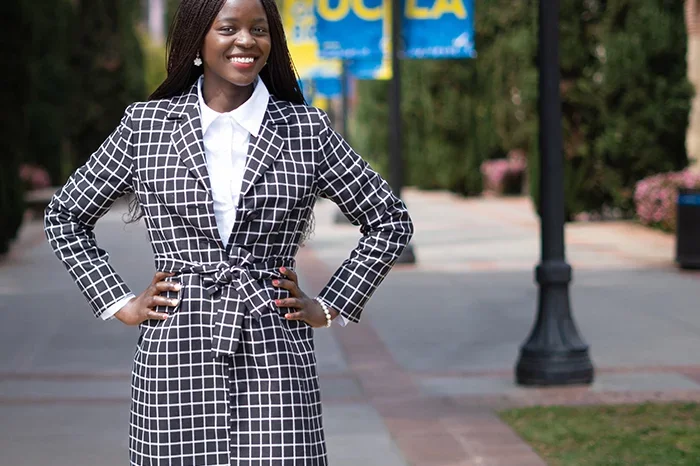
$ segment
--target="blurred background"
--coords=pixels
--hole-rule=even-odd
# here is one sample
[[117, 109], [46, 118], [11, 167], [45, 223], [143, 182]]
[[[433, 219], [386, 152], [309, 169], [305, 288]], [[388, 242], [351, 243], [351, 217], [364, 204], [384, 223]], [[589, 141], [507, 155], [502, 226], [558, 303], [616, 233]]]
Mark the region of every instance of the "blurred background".
[[[696, 2], [650, 0], [633, 4], [623, 1], [563, 0], [561, 16], [561, 59], [567, 219], [579, 216], [633, 218], [637, 207], [633, 196], [638, 182], [651, 175], [682, 170], [688, 165], [686, 139], [691, 157], [700, 150], [700, 123], [689, 119], [699, 52], [692, 46], [698, 18], [690, 18], [690, 35], [684, 26], [684, 10]], [[59, 186], [95, 149], [118, 122], [127, 104], [145, 99], [165, 77], [164, 37], [178, 0], [102, 0], [90, 1], [44, 0], [40, 3], [7, 0], [3, 44], [5, 60], [2, 130], [5, 134], [2, 210], [6, 219], [0, 231], [0, 248], [5, 251], [21, 220], [25, 190], [45, 186]], [[478, 2], [474, 21], [478, 60], [402, 60], [402, 115], [404, 131], [405, 183], [423, 189], [442, 189], [469, 196], [484, 192], [531, 193], [536, 196], [538, 179], [537, 134], [537, 1], [486, 0]], [[383, 173], [388, 173], [388, 127], [376, 121], [388, 121], [388, 80], [351, 79], [348, 140]], [[336, 109], [340, 99], [309, 99], [327, 109]], [[648, 219], [645, 214], [640, 218], [672, 229], [673, 219]]]
[[[575, 317], [596, 366], [596, 382], [575, 387], [523, 388], [513, 382], [513, 367], [536, 315], [537, 291], [531, 276], [539, 254], [541, 158], [539, 117], [538, 0], [476, 0], [473, 19], [475, 58], [400, 60], [403, 175], [398, 184], [416, 222], [415, 264], [396, 268], [374, 298], [361, 327], [318, 334], [318, 354], [332, 464], [409, 465], [700, 465], [700, 317], [697, 304], [700, 300], [700, 100], [700, 0], [561, 0], [559, 27], [564, 174], [563, 191], [568, 253], [577, 275], [571, 298]], [[88, 307], [42, 238], [41, 214], [51, 195], [91, 154], [118, 123], [127, 104], [146, 99], [165, 77], [165, 40], [178, 0], [3, 0], [2, 42], [0, 209], [0, 359], [0, 466], [125, 464], [130, 358], [136, 336], [128, 329], [91, 320]], [[354, 148], [387, 178], [392, 178], [391, 131], [391, 73], [378, 68], [374, 74], [343, 73], [343, 92], [317, 92], [321, 83], [302, 79], [309, 102], [326, 110]], [[299, 259], [310, 289], [319, 289], [357, 241], [357, 231], [339, 220], [334, 205], [319, 203], [316, 234]], [[150, 279], [150, 250], [140, 225], [124, 226], [121, 204], [98, 225], [98, 237], [135, 290]], [[412, 1], [415, 8], [456, 3]], [[296, 3], [288, 0], [277, 2], [286, 14]], [[298, 65], [308, 57], [291, 50]], [[577, 411], [570, 405], [591, 407], [592, 411]]]

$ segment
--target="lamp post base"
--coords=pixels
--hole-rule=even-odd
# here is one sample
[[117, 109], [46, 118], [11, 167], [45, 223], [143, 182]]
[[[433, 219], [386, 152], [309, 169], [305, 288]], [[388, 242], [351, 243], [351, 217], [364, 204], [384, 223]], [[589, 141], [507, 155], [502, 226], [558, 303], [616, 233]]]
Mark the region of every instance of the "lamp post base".
[[594, 372], [592, 364], [588, 354], [588, 349], [565, 352], [534, 351], [523, 348], [516, 370], [516, 380], [519, 385], [530, 386], [553, 386], [576, 385], [588, 385], [593, 382]]
[[572, 269], [563, 259], [543, 261], [536, 269], [536, 280], [540, 286], [539, 297], [539, 310], [535, 325], [528, 339], [521, 349], [519, 360], [516, 367], [516, 382], [521, 385], [532, 386], [579, 385], [592, 383], [594, 376], [594, 369], [588, 353], [588, 347], [579, 335], [571, 314], [569, 302], [569, 286], [572, 276]]

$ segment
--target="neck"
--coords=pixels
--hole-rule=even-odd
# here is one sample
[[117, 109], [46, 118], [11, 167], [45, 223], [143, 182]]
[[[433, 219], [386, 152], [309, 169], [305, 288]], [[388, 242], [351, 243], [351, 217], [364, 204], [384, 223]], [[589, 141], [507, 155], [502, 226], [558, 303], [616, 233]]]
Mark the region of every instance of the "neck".
[[224, 84], [216, 82], [216, 79], [208, 79], [204, 78], [202, 93], [206, 104], [213, 110], [220, 113], [227, 113], [239, 107], [244, 103], [252, 96], [254, 89], [254, 85], [242, 86], [237, 86], [227, 82]]

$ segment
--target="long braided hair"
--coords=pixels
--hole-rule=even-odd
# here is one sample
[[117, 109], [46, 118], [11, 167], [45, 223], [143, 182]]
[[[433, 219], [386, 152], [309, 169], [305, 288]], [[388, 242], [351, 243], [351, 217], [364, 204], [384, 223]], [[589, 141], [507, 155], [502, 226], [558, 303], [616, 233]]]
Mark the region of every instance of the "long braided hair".
[[[201, 50], [206, 35], [227, 0], [181, 0], [174, 17], [167, 40], [167, 76], [163, 83], [149, 96], [149, 100], [165, 99], [179, 95], [188, 90], [203, 73], [203, 67], [194, 66], [194, 59]], [[298, 81], [298, 75], [294, 66], [287, 44], [281, 16], [275, 0], [259, 0], [264, 8], [268, 21], [271, 43], [271, 49], [267, 64], [260, 72], [260, 77], [272, 95], [281, 100], [303, 105], [307, 104]], [[129, 211], [126, 218], [127, 223], [135, 222], [143, 218], [143, 212], [136, 196], [132, 196], [129, 202]], [[315, 217], [312, 209], [309, 215], [306, 226], [301, 235], [300, 242], [302, 246], [313, 234], [315, 223]]]
[[[181, 94], [191, 87], [203, 72], [202, 67], [198, 67], [193, 64], [194, 59], [203, 46], [204, 40], [216, 17], [224, 6], [226, 0], [181, 0], [171, 26], [167, 42], [167, 79], [150, 95], [149, 100], [168, 98]], [[297, 104], [306, 104], [305, 100], [297, 78], [297, 74], [290, 55], [279, 10], [274, 0], [259, 0], [266, 13], [270, 30], [271, 50], [267, 64], [260, 73], [260, 77], [272, 95], [282, 100]]]

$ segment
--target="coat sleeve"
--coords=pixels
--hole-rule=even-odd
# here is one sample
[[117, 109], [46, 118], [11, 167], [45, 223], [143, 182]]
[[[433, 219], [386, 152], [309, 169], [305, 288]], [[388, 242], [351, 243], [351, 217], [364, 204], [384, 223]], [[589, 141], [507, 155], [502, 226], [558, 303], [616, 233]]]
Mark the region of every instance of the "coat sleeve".
[[352, 322], [358, 322], [365, 304], [388, 273], [410, 240], [413, 234], [413, 224], [405, 204], [394, 195], [387, 182], [377, 173], [332, 129], [327, 116], [322, 111], [320, 137], [322, 159], [319, 164], [318, 186], [322, 194], [336, 203], [344, 214], [353, 224], [361, 226], [362, 237], [348, 258], [341, 265], [318, 296]]
[[132, 106], [126, 109], [119, 125], [82, 167], [78, 168], [65, 184], [52, 198], [45, 212], [44, 224], [47, 240], [76, 283], [98, 318], [108, 308], [131, 292], [108, 262], [108, 253], [98, 247], [93, 231], [96, 221], [105, 214], [116, 199], [131, 190], [132, 170], [132, 133], [131, 122]]

